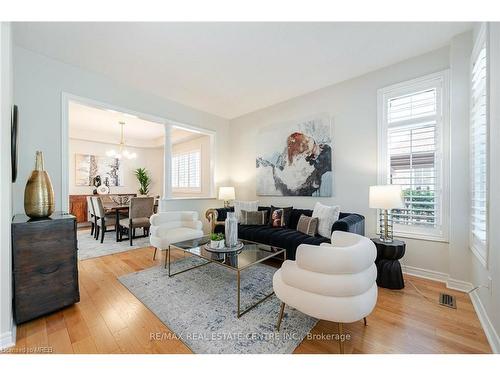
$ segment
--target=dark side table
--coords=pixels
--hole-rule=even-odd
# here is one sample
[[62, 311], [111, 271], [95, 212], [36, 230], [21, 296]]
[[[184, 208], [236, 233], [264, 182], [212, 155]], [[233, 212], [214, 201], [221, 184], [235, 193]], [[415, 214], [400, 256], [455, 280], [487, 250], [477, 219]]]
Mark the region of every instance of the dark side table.
[[372, 238], [372, 240], [376, 246], [377, 250], [377, 257], [375, 262], [376, 264], [378, 273], [377, 278], [377, 284], [378, 286], [390, 289], [404, 289], [404, 281], [401, 266], [399, 261], [404, 255], [406, 246], [404, 242], [399, 240], [394, 240], [390, 243], [381, 241], [379, 238]]

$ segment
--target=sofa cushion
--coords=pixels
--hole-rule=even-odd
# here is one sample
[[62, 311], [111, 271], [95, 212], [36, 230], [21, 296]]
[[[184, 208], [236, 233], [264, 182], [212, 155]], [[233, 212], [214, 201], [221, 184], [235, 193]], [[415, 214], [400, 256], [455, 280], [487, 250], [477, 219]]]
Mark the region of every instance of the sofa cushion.
[[300, 218], [303, 215], [310, 217], [312, 216], [312, 210], [306, 209], [298, 209], [294, 208], [292, 211], [290, 218], [288, 227], [292, 229], [296, 229]]
[[275, 228], [267, 226], [247, 225], [239, 225], [238, 230], [238, 236], [239, 238], [264, 244], [270, 244], [271, 237], [276, 233], [285, 229], [283, 228]]
[[242, 210], [253, 211], [257, 211], [258, 209], [258, 201], [234, 201], [234, 210], [236, 217], [239, 223], [241, 220], [241, 212]]
[[274, 209], [270, 212], [272, 212], [270, 220], [270, 225], [273, 227], [284, 227], [285, 225], [284, 214], [284, 210], [282, 209]]
[[301, 216], [297, 225], [297, 231], [306, 234], [310, 236], [315, 236], [317, 232], [318, 222], [318, 218], [315, 218], [309, 217], [305, 215], [301, 215]]
[[303, 243], [307, 244], [311, 244], [318, 245], [324, 242], [329, 242], [330, 240], [328, 238], [316, 236], [312, 237], [292, 229], [285, 229], [287, 228], [273, 232], [270, 237], [269, 245], [287, 249], [287, 259], [295, 259], [295, 253], [298, 246]]
[[318, 233], [322, 236], [329, 237], [332, 232], [332, 228], [334, 223], [339, 219], [340, 210], [340, 206], [328, 206], [324, 205], [319, 202], [316, 202], [312, 215], [312, 217], [317, 217], [319, 220], [318, 229]]
[[293, 210], [293, 207], [276, 207], [271, 205], [270, 212], [269, 221], [269, 225], [273, 227], [273, 221], [272, 216], [274, 211], [277, 210], [282, 209], [283, 211], [283, 219], [282, 217], [283, 226], [289, 227], [290, 217]]
[[241, 221], [240, 219], [241, 224], [246, 225], [266, 225], [267, 223], [267, 212], [265, 211], [250, 211], [242, 210], [241, 213]]

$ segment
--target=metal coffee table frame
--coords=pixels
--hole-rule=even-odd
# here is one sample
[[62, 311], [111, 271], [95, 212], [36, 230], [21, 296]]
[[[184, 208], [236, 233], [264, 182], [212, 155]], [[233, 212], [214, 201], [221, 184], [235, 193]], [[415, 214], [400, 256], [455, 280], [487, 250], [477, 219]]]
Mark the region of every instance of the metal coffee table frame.
[[[243, 309], [241, 306], [241, 271], [242, 271], [250, 267], [276, 257], [282, 253], [284, 262], [286, 259], [286, 249], [275, 247], [272, 248], [278, 249], [274, 252], [269, 252], [269, 256], [265, 257], [247, 265], [247, 266], [240, 268], [236, 268], [222, 263], [215, 260], [210, 260], [200, 255], [193, 253], [186, 249], [176, 246], [176, 244], [172, 244], [168, 246], [165, 256], [165, 266], [168, 270], [168, 276], [171, 277], [206, 265], [211, 263], [215, 263], [235, 271], [237, 272], [237, 317], [239, 318], [266, 300], [274, 294], [274, 290], [253, 304]], [[174, 247], [184, 252], [202, 259], [206, 261], [205, 263], [191, 267], [172, 273], [170, 268], [171, 262], [171, 247]], [[254, 244], [268, 246], [260, 243], [245, 240], [244, 243]], [[245, 251], [245, 247], [243, 247], [241, 251]]]

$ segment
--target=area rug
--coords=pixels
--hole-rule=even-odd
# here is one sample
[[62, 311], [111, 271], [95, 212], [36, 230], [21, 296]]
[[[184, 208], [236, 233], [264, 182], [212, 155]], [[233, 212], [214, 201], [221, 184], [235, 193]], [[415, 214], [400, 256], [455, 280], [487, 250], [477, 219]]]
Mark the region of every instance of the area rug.
[[[177, 338], [184, 342], [194, 353], [256, 354], [263, 353], [292, 353], [318, 321], [294, 309], [287, 307], [280, 332], [275, 330], [281, 302], [274, 295], [238, 319], [236, 315], [236, 272], [225, 267], [215, 264], [209, 264], [169, 278], [165, 269], [158, 266], [120, 277], [119, 281], [159, 318], [175, 335], [171, 337], [165, 332], [152, 333], [151, 340], [167, 340]], [[277, 268], [260, 264], [241, 271], [241, 290], [242, 306], [245, 307], [272, 291], [272, 277]], [[190, 267], [204, 261], [195, 257], [188, 257], [172, 264], [172, 272]]]
[[78, 259], [82, 260], [104, 256], [150, 246], [149, 237], [137, 238], [133, 240], [133, 246], [130, 246], [129, 241], [125, 240], [121, 242], [116, 242], [116, 236], [114, 232], [106, 233], [103, 244], [101, 244], [100, 239], [96, 241], [90, 233], [90, 230], [77, 230], [78, 248]]

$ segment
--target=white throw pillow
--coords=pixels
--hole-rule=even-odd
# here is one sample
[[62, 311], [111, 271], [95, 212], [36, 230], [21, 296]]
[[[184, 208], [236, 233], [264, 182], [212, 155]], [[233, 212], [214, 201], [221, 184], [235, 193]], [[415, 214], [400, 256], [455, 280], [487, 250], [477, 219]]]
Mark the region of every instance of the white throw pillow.
[[241, 216], [241, 212], [242, 210], [249, 211], [258, 211], [258, 201], [237, 201], [235, 200], [233, 204], [234, 204], [235, 215], [239, 223], [240, 221]]
[[318, 225], [318, 234], [324, 237], [329, 238], [331, 237], [331, 232], [334, 221], [335, 222], [339, 219], [340, 211], [340, 206], [327, 206], [317, 202], [314, 207], [312, 217], [317, 217], [319, 222]]

